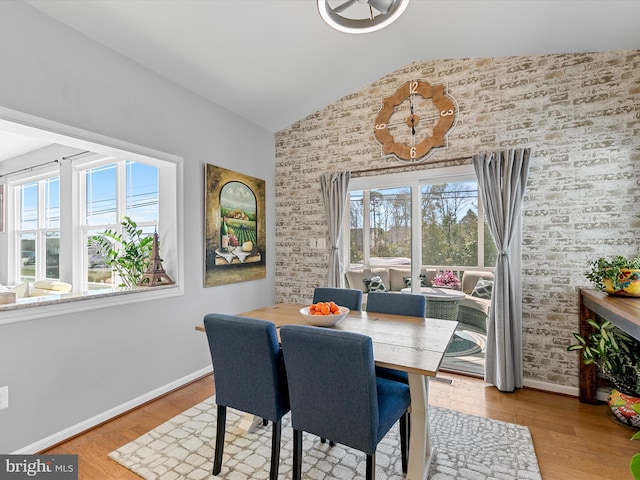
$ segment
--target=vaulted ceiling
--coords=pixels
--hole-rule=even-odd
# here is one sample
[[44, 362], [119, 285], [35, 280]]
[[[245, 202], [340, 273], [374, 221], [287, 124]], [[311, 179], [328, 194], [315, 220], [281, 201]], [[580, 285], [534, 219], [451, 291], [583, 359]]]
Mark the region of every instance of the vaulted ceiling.
[[318, 14], [315, 0], [83, 0], [24, 0], [42, 12], [165, 77], [270, 131], [276, 132], [394, 70], [413, 62], [426, 60], [638, 49], [640, 45], [640, 1], [611, 0], [412, 0], [402, 17], [394, 24], [379, 32], [357, 35], [338, 32], [325, 25]]

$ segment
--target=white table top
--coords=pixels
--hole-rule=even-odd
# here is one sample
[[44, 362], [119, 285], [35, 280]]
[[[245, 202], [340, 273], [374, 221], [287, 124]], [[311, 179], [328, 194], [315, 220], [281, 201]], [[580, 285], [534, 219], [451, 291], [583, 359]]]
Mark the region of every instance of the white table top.
[[[435, 287], [421, 287], [419, 293], [425, 296], [425, 297], [443, 301], [454, 301], [459, 300], [465, 297], [467, 295], [465, 293], [459, 290], [449, 288]], [[402, 293], [413, 293], [411, 287], [407, 287], [407, 288], [400, 289]]]

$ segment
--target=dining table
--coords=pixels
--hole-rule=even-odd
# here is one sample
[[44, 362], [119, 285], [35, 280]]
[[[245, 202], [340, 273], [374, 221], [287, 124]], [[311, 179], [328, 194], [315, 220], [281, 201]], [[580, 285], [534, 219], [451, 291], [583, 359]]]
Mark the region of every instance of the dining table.
[[[410, 414], [411, 418], [407, 480], [423, 480], [427, 478], [432, 458], [432, 447], [429, 428], [428, 401], [428, 378], [436, 376], [458, 323], [457, 321], [351, 310], [348, 315], [332, 327], [322, 327], [364, 334], [372, 338], [375, 365], [407, 372], [411, 398]], [[286, 324], [309, 324], [299, 311], [305, 306], [291, 303], [279, 303], [236, 314], [240, 316], [272, 321], [278, 328]], [[204, 331], [204, 325], [197, 325], [195, 330]]]

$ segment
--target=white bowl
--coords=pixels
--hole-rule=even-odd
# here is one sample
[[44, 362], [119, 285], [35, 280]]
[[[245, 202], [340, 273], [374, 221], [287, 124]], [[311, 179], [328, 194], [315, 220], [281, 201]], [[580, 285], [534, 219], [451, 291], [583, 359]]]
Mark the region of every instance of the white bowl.
[[300, 313], [310, 325], [316, 326], [327, 327], [331, 327], [347, 316], [350, 310], [345, 307], [339, 306], [339, 313], [327, 315], [309, 315], [309, 307], [305, 307], [300, 309]]

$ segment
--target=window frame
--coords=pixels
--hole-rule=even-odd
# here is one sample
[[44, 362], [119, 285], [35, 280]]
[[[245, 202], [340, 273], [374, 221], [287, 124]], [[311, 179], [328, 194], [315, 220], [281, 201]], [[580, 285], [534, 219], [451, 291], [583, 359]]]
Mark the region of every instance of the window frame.
[[[472, 164], [459, 166], [438, 168], [382, 175], [357, 177], [351, 179], [348, 188], [348, 195], [353, 191], [363, 191], [394, 188], [410, 188], [411, 194], [411, 210], [412, 214], [411, 229], [411, 275], [413, 279], [412, 284], [418, 285], [419, 272], [422, 265], [421, 198], [421, 187], [426, 184], [435, 184], [471, 181], [477, 182], [477, 178]], [[468, 270], [492, 270], [484, 265], [484, 211], [481, 197], [478, 193], [478, 266], [434, 266], [438, 267], [457, 267]], [[342, 255], [342, 264], [348, 268], [354, 268], [350, 261], [350, 233], [349, 196], [348, 196], [346, 209], [347, 213], [343, 220], [343, 235], [341, 235]], [[376, 268], [370, 262], [369, 250], [364, 246], [369, 240], [369, 230], [368, 195], [364, 194], [363, 198], [363, 268]]]
[[[39, 278], [48, 279], [46, 272], [47, 268], [46, 245], [47, 233], [57, 232], [59, 239], [61, 235], [61, 230], [59, 221], [57, 227], [47, 227], [45, 223], [45, 214], [46, 206], [44, 201], [46, 194], [46, 181], [57, 178], [60, 186], [60, 178], [59, 173], [52, 171], [45, 174], [34, 176], [25, 176], [19, 181], [12, 181], [9, 185], [9, 193], [12, 199], [9, 203], [9, 208], [13, 207], [13, 222], [7, 226], [7, 230], [12, 237], [13, 249], [13, 269], [15, 273], [13, 277], [16, 283], [23, 282], [21, 269], [22, 264], [20, 236], [24, 234], [33, 234], [35, 238], [34, 253], [35, 258], [34, 267], [34, 281]], [[21, 187], [32, 184], [36, 184], [37, 214], [36, 228], [16, 228], [19, 222], [21, 202], [19, 198]], [[58, 210], [60, 201], [58, 197]]]
[[[163, 265], [175, 283], [169, 286], [136, 289], [125, 291], [115, 288], [111, 291], [92, 294], [78, 290], [80, 269], [65, 266], [61, 260], [60, 279], [71, 278], [75, 293], [60, 298], [43, 301], [41, 297], [30, 298], [25, 302], [19, 302], [0, 306], [0, 325], [84, 311], [184, 295], [184, 216], [177, 214], [182, 211], [184, 194], [183, 183], [183, 158], [30, 115], [0, 107], [0, 129], [43, 140], [47, 142], [105, 158], [125, 158], [134, 162], [152, 164], [158, 167], [158, 185], [161, 205], [158, 223], [167, 226], [159, 232], [163, 250]], [[9, 162], [0, 167], [0, 183], [5, 183], [5, 200], [14, 203], [10, 185], [26, 178], [50, 175], [54, 172], [60, 172], [60, 210], [70, 209], [75, 215], [61, 215], [60, 230], [78, 228], [79, 204], [78, 172], [72, 162], [81, 160], [74, 155], [74, 159], [50, 160], [47, 165], [34, 165], [20, 171], [31, 170], [26, 173], [7, 173], [18, 164]], [[8, 260], [10, 252], [14, 252], [15, 243], [11, 231], [0, 236], [0, 251]], [[0, 284], [6, 284], [8, 279], [16, 278], [16, 261], [10, 261], [0, 273]], [[61, 242], [61, 258], [63, 248], [70, 252], [82, 250], [79, 232], [68, 241]], [[15, 205], [7, 205], [6, 227], [14, 225]], [[63, 185], [63, 176], [72, 181], [67, 185]], [[70, 269], [63, 273], [64, 268]]]
[[[83, 290], [90, 290], [101, 285], [96, 282], [88, 282], [88, 275], [89, 264], [88, 257], [88, 231], [102, 231], [110, 229], [122, 234], [121, 218], [127, 214], [127, 185], [128, 178], [127, 170], [129, 162], [134, 163], [141, 163], [158, 168], [158, 176], [159, 178], [159, 166], [150, 162], [134, 162], [127, 158], [118, 158], [108, 157], [86, 161], [75, 167], [78, 173], [80, 198], [79, 205], [78, 231], [74, 232], [79, 236], [79, 241], [83, 248], [81, 273]], [[115, 165], [116, 173], [115, 223], [104, 223], [93, 225], [87, 224], [87, 171], [105, 166]], [[160, 232], [160, 213], [162, 206], [162, 193], [159, 187], [160, 182], [158, 178], [158, 217], [153, 220], [140, 220], [132, 217], [140, 229], [147, 230], [155, 228]], [[112, 272], [113, 285], [117, 285], [121, 282], [117, 274]]]

